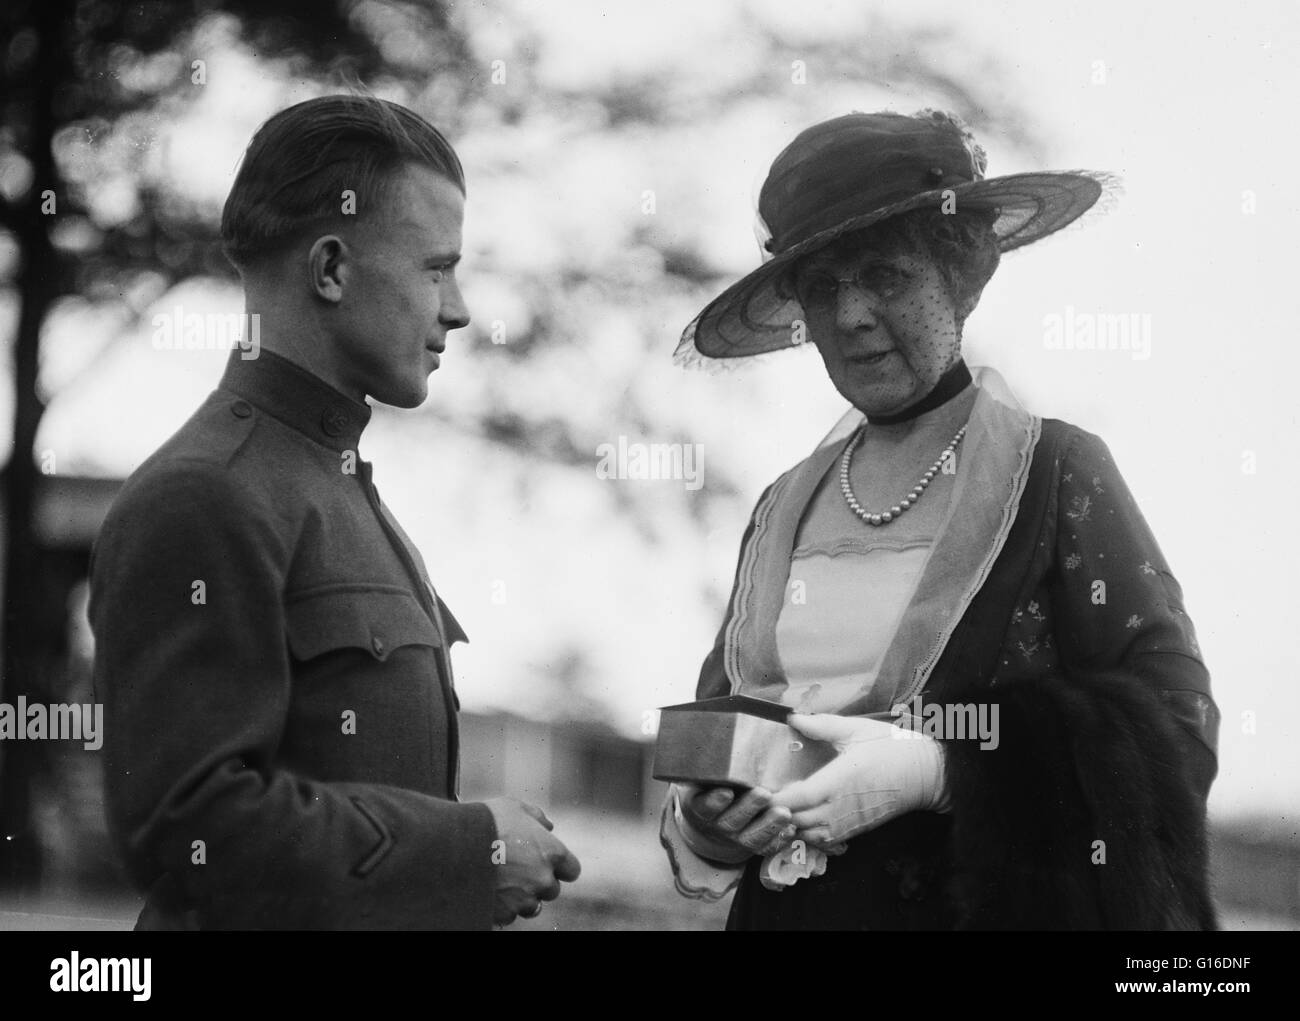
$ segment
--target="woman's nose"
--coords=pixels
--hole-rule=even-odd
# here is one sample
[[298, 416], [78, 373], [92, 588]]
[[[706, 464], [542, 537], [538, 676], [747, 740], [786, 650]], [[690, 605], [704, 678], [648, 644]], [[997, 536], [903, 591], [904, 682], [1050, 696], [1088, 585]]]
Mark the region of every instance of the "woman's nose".
[[875, 295], [856, 284], [845, 282], [838, 289], [836, 303], [836, 312], [837, 326], [842, 330], [865, 329], [870, 330], [875, 328], [879, 321], [878, 299]]

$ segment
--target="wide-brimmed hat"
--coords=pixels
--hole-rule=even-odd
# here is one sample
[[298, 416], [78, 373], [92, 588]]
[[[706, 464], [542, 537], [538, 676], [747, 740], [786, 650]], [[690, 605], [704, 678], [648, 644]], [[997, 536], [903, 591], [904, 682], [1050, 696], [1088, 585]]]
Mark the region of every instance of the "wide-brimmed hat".
[[986, 155], [959, 119], [946, 112], [925, 110], [911, 116], [888, 112], [848, 114], [807, 128], [775, 159], [760, 192], [758, 214], [767, 261], [710, 302], [685, 330], [675, 355], [678, 362], [691, 363], [750, 356], [796, 345], [795, 322], [805, 318], [799, 302], [776, 285], [794, 261], [821, 248], [850, 231], [858, 231], [905, 212], [928, 208], [949, 211], [984, 211], [994, 215], [993, 228], [1003, 253], [1034, 242], [1070, 224], [1105, 197], [1107, 208], [1120, 189], [1116, 178], [1108, 173], [1080, 170], [1023, 173], [985, 179]]

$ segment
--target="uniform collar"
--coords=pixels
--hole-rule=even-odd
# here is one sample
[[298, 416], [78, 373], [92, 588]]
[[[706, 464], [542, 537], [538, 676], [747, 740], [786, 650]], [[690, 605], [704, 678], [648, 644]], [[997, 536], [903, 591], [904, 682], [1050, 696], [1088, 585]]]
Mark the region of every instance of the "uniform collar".
[[237, 347], [231, 354], [220, 387], [243, 398], [261, 410], [323, 445], [340, 452], [355, 450], [371, 415], [371, 406], [356, 401], [331, 386], [318, 377], [285, 358], [262, 348], [257, 359], [244, 359]]

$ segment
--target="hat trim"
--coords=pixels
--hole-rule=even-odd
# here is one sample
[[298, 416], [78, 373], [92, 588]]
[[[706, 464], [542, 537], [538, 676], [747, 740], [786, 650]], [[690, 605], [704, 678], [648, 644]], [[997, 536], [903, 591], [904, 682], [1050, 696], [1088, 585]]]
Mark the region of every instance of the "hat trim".
[[828, 245], [845, 234], [868, 227], [897, 215], [913, 211], [940, 200], [950, 191], [957, 198], [959, 207], [964, 195], [966, 203], [1008, 193], [1008, 185], [1033, 180], [1039, 187], [1021, 192], [1021, 196], [1037, 198], [1040, 207], [1045, 199], [1075, 188], [1043, 189], [1044, 180], [1087, 179], [1098, 186], [1097, 195], [1078, 212], [1057, 222], [1040, 223], [1029, 235], [1013, 233], [999, 237], [999, 248], [1003, 253], [1014, 251], [1068, 229], [1081, 228], [1112, 212], [1123, 192], [1122, 179], [1110, 172], [1077, 169], [1073, 170], [1028, 172], [983, 179], [931, 190], [860, 216], [850, 218], [775, 254], [716, 296], [685, 328], [673, 356], [674, 363], [684, 368], [716, 370], [734, 368], [734, 363], [777, 353], [799, 345], [791, 343], [750, 353], [740, 352], [720, 356], [705, 354], [696, 346], [696, 337], [701, 323], [713, 312], [717, 316], [726, 309], [749, 299], [790, 263]]

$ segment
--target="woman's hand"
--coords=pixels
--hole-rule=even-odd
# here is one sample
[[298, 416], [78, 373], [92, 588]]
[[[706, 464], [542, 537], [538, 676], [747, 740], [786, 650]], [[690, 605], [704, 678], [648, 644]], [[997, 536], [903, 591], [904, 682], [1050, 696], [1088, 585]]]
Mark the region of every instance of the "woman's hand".
[[942, 810], [947, 806], [943, 745], [928, 736], [882, 721], [829, 714], [806, 715], [792, 714], [788, 721], [791, 727], [808, 738], [831, 742], [840, 754], [807, 779], [786, 785], [772, 797], [772, 805], [790, 810], [798, 837], [818, 846], [834, 845], [907, 812], [917, 810]]
[[747, 860], [751, 856], [768, 854], [789, 843], [795, 832], [790, 808], [772, 805], [772, 793], [762, 788], [753, 788], [740, 795], [728, 787], [701, 788], [688, 784], [678, 784], [683, 817], [693, 832], [684, 835], [697, 854], [713, 860], [733, 864]]

